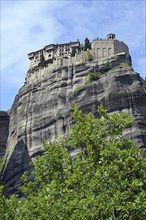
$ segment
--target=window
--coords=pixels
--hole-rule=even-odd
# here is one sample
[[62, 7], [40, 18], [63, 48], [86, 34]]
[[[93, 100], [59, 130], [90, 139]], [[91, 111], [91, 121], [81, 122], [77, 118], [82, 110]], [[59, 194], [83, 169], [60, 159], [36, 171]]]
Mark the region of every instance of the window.
[[105, 57], [106, 55], [106, 48], [103, 48], [102, 51], [102, 56]]
[[108, 55], [109, 57], [112, 53], [112, 49], [110, 48], [108, 48]]
[[100, 48], [97, 48], [97, 57], [100, 57]]

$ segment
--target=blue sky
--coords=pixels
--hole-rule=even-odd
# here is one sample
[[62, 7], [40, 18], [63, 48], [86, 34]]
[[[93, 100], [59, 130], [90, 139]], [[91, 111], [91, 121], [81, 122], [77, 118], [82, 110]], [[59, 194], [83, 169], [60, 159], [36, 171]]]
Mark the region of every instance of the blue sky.
[[108, 33], [115, 33], [117, 38], [118, 39], [125, 42], [129, 47], [130, 53], [132, 57], [133, 65], [135, 71], [141, 74], [142, 78], [146, 77], [146, 15], [146, 0], [73, 0], [12, 0], [1, 0], [1, 21], [0, 25], [1, 31], [1, 36], [0, 59], [1, 57], [0, 69], [1, 73], [0, 78], [0, 109], [5, 110], [10, 109], [15, 97], [19, 90], [24, 84], [27, 71], [29, 67], [29, 61], [27, 57], [28, 53], [42, 48], [46, 45], [53, 43], [60, 43], [73, 41], [79, 39], [82, 43], [87, 36], [92, 41], [94, 37], [105, 38]]

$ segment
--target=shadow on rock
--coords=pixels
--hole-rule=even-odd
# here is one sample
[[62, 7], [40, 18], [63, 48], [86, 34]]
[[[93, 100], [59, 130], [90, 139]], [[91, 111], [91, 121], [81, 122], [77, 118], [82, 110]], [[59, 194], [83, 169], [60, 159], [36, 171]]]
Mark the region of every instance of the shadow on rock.
[[24, 171], [29, 170], [30, 172], [32, 168], [30, 164], [31, 160], [30, 156], [29, 155], [27, 147], [23, 140], [19, 140], [21, 141], [18, 141], [12, 154], [7, 165], [5, 170], [3, 174], [2, 180], [2, 184], [6, 185], [5, 186], [5, 190], [4, 194], [7, 196], [11, 194], [18, 194], [21, 198], [22, 194], [21, 192], [18, 187], [22, 185], [22, 181], [20, 179]]

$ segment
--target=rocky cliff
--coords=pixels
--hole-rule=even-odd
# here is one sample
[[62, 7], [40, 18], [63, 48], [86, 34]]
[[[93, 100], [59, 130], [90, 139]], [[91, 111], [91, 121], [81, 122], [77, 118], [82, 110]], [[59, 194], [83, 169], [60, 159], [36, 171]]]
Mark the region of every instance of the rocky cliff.
[[6, 145], [9, 132], [9, 117], [8, 113], [4, 111], [0, 111], [0, 175], [1, 177], [1, 172], [3, 164], [5, 152], [6, 152]]
[[0, 111], [0, 156], [3, 156], [5, 153], [6, 149], [6, 145], [9, 132], [9, 115], [8, 113], [4, 111]]
[[[96, 115], [97, 113], [97, 106], [101, 103], [111, 113], [118, 111], [126, 111], [134, 117], [134, 124], [132, 128], [126, 130], [124, 135], [128, 135], [132, 139], [141, 146], [146, 146], [146, 86], [145, 82], [138, 73], [134, 72], [133, 68], [129, 65], [130, 63], [129, 58], [122, 56], [109, 60], [109, 65], [110, 67], [101, 74], [101, 70], [104, 66], [99, 65], [98, 61], [91, 61], [52, 69], [48, 67], [39, 66], [28, 71], [25, 84], [20, 90], [14, 101], [11, 111], [9, 136], [7, 146], [5, 165], [3, 172], [3, 178], [2, 180], [6, 187], [6, 193], [12, 193], [17, 191], [17, 186], [20, 185], [20, 176], [22, 175], [23, 171], [30, 168], [29, 163], [34, 156], [39, 155], [43, 152], [42, 143], [43, 140], [52, 141], [57, 137], [61, 137], [67, 134], [72, 124], [71, 111], [71, 103], [75, 103], [85, 112], [90, 111]], [[94, 74], [98, 72], [99, 77], [95, 77], [90, 78], [90, 74]]]

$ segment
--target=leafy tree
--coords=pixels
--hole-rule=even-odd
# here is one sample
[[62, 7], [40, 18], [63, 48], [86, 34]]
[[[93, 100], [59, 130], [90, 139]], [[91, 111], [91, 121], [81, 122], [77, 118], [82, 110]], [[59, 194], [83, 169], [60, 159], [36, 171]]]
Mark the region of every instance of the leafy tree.
[[14, 219], [12, 220], [19, 219], [15, 216], [17, 216], [16, 212], [17, 213], [16, 209], [18, 210], [17, 206], [18, 207], [19, 207], [18, 204], [19, 201], [15, 195], [11, 195], [11, 197], [10, 198], [6, 198], [3, 194], [3, 188], [4, 188], [1, 184], [0, 187], [0, 219], [3, 220], [9, 220]]
[[86, 51], [87, 49], [91, 49], [91, 44], [88, 38], [85, 38], [85, 47]]
[[[2, 220], [16, 219], [45, 220], [63, 220], [67, 219], [74, 220], [78, 219], [83, 220], [144, 220], [146, 217], [146, 161], [140, 154], [137, 147], [129, 140], [121, 137], [123, 129], [130, 126], [133, 120], [123, 112], [119, 114], [115, 113], [111, 116], [100, 106], [98, 110], [101, 117], [97, 119], [90, 113], [84, 114], [75, 106], [73, 106], [74, 112], [72, 116], [76, 122], [72, 127], [70, 135], [60, 143], [44, 143], [44, 147], [47, 152], [42, 156], [37, 158], [32, 162], [35, 168], [33, 172], [33, 178], [30, 178], [30, 175], [26, 173], [22, 177], [24, 184], [21, 188], [26, 197], [18, 199], [14, 196], [7, 198], [1, 196], [2, 203], [0, 213], [3, 214]], [[68, 147], [73, 150], [68, 151]]]

